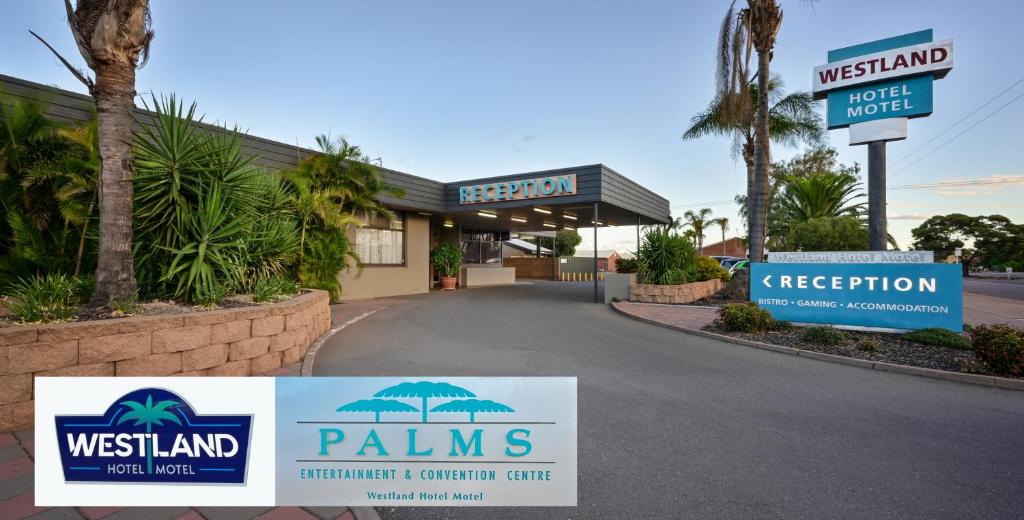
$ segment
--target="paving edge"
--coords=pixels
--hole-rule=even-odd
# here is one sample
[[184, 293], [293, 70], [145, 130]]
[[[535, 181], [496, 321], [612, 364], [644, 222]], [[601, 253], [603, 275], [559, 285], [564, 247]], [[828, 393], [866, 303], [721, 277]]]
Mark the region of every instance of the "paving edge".
[[339, 331], [383, 309], [382, 307], [364, 313], [352, 318], [338, 326], [333, 327], [320, 336], [310, 347], [307, 351], [302, 362], [300, 373], [301, 377], [308, 377], [312, 376], [313, 365], [318, 351], [325, 342], [329, 338]]
[[612, 303], [611, 308], [619, 314], [635, 320], [690, 334], [718, 340], [733, 344], [812, 359], [858, 367], [956, 382], [1011, 390], [1024, 391], [1024, 380], [955, 372], [876, 361], [857, 359], [759, 342], [701, 330], [695, 330], [638, 316], [627, 311]]

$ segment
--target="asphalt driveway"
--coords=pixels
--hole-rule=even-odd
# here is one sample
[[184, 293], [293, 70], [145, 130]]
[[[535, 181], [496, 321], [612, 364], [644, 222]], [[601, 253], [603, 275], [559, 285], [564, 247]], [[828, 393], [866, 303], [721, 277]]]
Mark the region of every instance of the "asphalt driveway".
[[378, 509], [385, 518], [814, 518], [1019, 518], [1024, 504], [1024, 393], [856, 368], [723, 343], [645, 324], [617, 315], [606, 306], [589, 303], [592, 287], [588, 284], [542, 283], [417, 296], [362, 320], [327, 341], [316, 358], [314, 375], [470, 376], [475, 375], [524, 375], [579, 376], [579, 508]]

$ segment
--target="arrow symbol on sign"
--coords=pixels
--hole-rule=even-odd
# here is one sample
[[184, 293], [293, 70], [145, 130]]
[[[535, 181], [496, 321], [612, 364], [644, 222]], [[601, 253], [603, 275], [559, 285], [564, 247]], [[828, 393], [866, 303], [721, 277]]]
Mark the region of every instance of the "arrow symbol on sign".
[[772, 275], [766, 275], [763, 280], [762, 282], [766, 287], [770, 288], [772, 287], [769, 282]]

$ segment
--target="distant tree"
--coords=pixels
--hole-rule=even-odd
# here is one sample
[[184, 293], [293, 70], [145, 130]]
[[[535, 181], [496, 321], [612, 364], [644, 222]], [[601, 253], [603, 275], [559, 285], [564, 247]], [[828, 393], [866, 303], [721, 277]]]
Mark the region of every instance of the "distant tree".
[[720, 217], [712, 220], [712, 222], [720, 227], [722, 235], [722, 255], [725, 256], [727, 251], [726, 246], [726, 234], [729, 225], [729, 221], [727, 217]]
[[561, 257], [569, 257], [574, 256], [576, 247], [582, 242], [582, 238], [576, 230], [563, 229], [558, 231], [554, 239], [554, 255]]
[[868, 243], [868, 230], [861, 219], [851, 216], [836, 216], [834, 217], [817, 217], [793, 224], [788, 232], [787, 241], [791, 249], [797, 251], [862, 251], [867, 249]]
[[[957, 213], [933, 216], [912, 230], [914, 249], [934, 251], [938, 260], [954, 254], [956, 248], [962, 248], [962, 263], [963, 275], [967, 276], [970, 265], [976, 262], [992, 265], [1001, 263], [1005, 265], [1013, 262], [1020, 263], [1024, 257], [1024, 226], [1014, 224], [1003, 215], [973, 216]], [[969, 241], [973, 247], [967, 247]]]
[[697, 211], [688, 210], [684, 214], [684, 222], [693, 232], [698, 253], [702, 253], [703, 243], [706, 227], [712, 223], [711, 215], [713, 211], [709, 208], [703, 208]]

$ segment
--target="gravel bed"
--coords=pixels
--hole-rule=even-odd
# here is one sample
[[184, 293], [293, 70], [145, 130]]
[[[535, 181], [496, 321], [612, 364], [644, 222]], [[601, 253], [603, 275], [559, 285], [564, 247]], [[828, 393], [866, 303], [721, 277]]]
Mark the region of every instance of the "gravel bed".
[[[902, 340], [898, 334], [868, 332], [844, 330], [847, 339], [840, 345], [821, 345], [809, 343], [802, 339], [805, 328], [795, 326], [788, 330], [754, 334], [740, 333], [727, 331], [719, 320], [703, 328], [707, 331], [739, 338], [794, 348], [859, 359], [892, 363], [957, 372], [966, 372], [979, 373], [972, 351], [953, 348], [925, 345]], [[865, 350], [860, 347], [870, 344], [878, 350]]]

